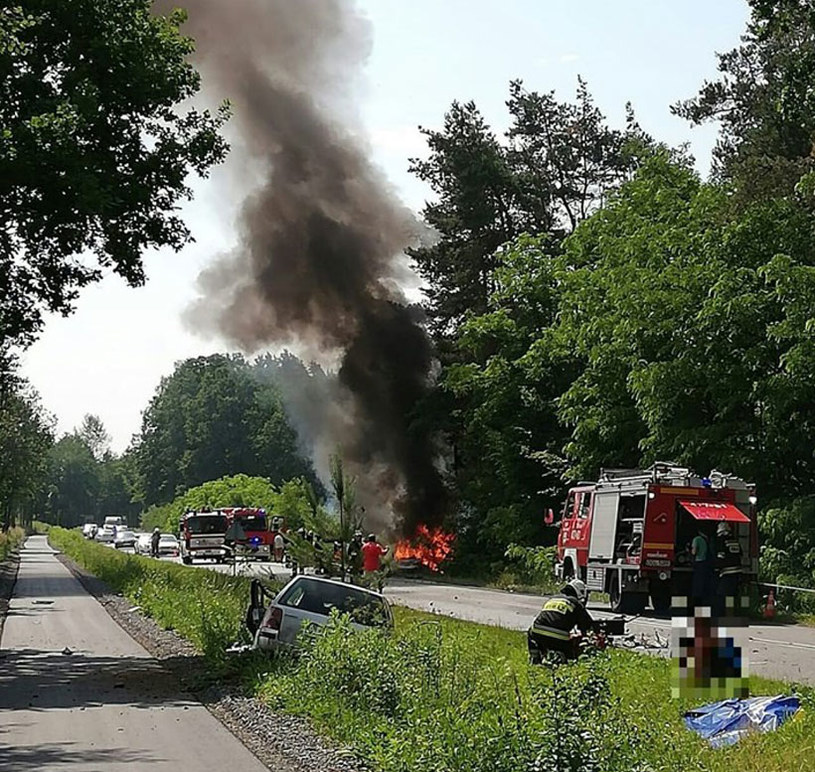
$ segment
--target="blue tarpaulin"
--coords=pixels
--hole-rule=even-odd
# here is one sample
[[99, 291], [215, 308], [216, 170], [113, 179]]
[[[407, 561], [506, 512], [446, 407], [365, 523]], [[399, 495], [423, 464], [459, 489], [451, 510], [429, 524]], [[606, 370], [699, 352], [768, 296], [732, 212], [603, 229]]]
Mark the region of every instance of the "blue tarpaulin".
[[743, 699], [732, 699], [710, 704], [688, 712], [684, 716], [686, 726], [708, 740], [714, 748], [734, 744], [750, 732], [762, 732], [773, 731], [800, 709], [800, 699], [794, 696], [780, 696], [758, 697]]

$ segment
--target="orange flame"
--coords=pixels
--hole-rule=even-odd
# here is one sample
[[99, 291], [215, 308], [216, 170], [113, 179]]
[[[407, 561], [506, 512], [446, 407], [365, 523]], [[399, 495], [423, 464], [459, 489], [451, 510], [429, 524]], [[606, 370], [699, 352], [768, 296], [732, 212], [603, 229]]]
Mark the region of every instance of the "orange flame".
[[449, 556], [452, 551], [455, 534], [446, 533], [440, 528], [429, 528], [425, 525], [419, 525], [413, 538], [400, 540], [394, 547], [394, 556], [396, 560], [416, 559], [431, 570], [436, 572], [440, 571], [440, 566]]

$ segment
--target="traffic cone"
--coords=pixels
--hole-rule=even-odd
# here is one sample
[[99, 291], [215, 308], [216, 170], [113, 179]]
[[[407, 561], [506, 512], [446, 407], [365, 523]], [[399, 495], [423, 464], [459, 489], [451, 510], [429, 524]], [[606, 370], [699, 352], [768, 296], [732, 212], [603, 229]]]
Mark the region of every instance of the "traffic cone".
[[775, 589], [771, 588], [768, 596], [764, 611], [764, 618], [769, 619], [774, 619], [776, 614], [776, 607], [774, 594], [774, 590]]

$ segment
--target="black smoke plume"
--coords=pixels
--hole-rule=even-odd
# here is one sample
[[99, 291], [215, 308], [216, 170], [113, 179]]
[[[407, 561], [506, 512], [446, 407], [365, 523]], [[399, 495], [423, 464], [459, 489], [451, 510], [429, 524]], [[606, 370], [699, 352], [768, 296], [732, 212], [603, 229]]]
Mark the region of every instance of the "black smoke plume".
[[[333, 394], [334, 411], [315, 404], [315, 413], [335, 416], [325, 430], [325, 452], [341, 447], [347, 465], [358, 477], [358, 494], [370, 520], [411, 532], [418, 522], [438, 523], [444, 496], [430, 436], [410, 430], [413, 411], [427, 392], [434, 355], [419, 312], [407, 302], [398, 283], [405, 270], [404, 249], [419, 239], [423, 229], [370, 161], [370, 152], [354, 127], [354, 93], [358, 76], [371, 48], [370, 26], [350, 0], [186, 0], [189, 19], [184, 31], [197, 41], [196, 64], [201, 71], [205, 91], [231, 100], [237, 137], [232, 146], [254, 188], [243, 203], [239, 223], [239, 247], [219, 259], [199, 278], [204, 296], [192, 316], [198, 324], [214, 324], [219, 333], [248, 353], [286, 344], [338, 358], [343, 395]], [[159, 0], [155, 9], [165, 13], [172, 4]]]

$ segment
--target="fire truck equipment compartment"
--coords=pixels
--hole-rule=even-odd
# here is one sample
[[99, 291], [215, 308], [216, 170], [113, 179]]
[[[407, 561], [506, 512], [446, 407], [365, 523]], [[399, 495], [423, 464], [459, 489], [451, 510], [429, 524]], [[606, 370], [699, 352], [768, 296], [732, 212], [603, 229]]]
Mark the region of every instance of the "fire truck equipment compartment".
[[749, 733], [774, 731], [788, 719], [794, 716], [800, 707], [799, 697], [778, 695], [769, 697], [756, 697], [744, 699], [732, 699], [710, 704], [685, 713], [684, 720], [687, 728], [692, 730], [708, 741], [715, 748], [732, 745]]
[[693, 516], [697, 520], [723, 521], [749, 523], [750, 521], [749, 517], [743, 513], [734, 505], [728, 502], [716, 501], [686, 501], [680, 500], [679, 504]]

